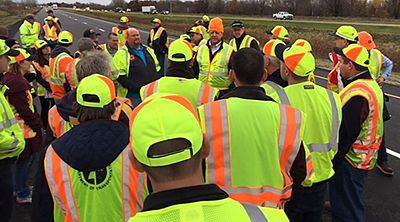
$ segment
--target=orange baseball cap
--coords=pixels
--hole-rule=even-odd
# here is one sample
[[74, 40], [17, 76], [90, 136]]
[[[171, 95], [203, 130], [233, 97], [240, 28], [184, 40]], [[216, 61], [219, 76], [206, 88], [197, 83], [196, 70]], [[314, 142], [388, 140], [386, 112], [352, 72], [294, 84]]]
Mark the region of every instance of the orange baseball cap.
[[370, 50], [376, 48], [376, 44], [374, 42], [373, 38], [368, 32], [364, 31], [358, 33], [358, 43], [363, 46], [368, 50]]
[[275, 47], [279, 44], [281, 44], [285, 45], [286, 44], [282, 41], [277, 39], [274, 39], [269, 41], [264, 45], [263, 50], [264, 55], [268, 55], [274, 57], [276, 57], [275, 51]]
[[350, 44], [349, 46], [343, 49], [336, 47], [334, 48], [334, 52], [338, 54], [347, 58], [353, 62], [359, 65], [364, 67], [368, 67], [369, 65], [369, 54], [366, 48], [363, 46], [359, 44]]
[[280, 25], [276, 26], [270, 31], [266, 31], [266, 33], [274, 36], [280, 39], [288, 40], [289, 38], [289, 34], [286, 28], [282, 26], [278, 26]]
[[315, 59], [313, 55], [305, 48], [300, 46], [294, 46], [288, 47], [282, 44], [278, 44], [275, 48], [275, 53], [278, 58], [285, 63], [288, 69], [296, 75], [302, 77], [306, 77], [313, 73], [315, 69]]

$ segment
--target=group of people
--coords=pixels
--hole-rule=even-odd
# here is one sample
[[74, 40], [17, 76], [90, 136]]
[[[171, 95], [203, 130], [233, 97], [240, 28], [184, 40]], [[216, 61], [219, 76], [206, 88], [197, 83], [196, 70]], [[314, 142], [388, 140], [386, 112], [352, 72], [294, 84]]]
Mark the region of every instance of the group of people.
[[[70, 51], [75, 39], [70, 32], [59, 30], [62, 25], [49, 14], [45, 25], [56, 26], [56, 45], [52, 47], [45, 30], [45, 38], [31, 45], [21, 38], [23, 50], [0, 39], [0, 70], [3, 74], [0, 97], [0, 135], [0, 174], [4, 176], [0, 183], [2, 198], [0, 203], [1, 221], [9, 221], [14, 190], [18, 203], [32, 202], [32, 192], [26, 180], [34, 157], [40, 160], [33, 190], [33, 221], [308, 221], [321, 221], [328, 187], [333, 221], [365, 221], [364, 183], [368, 170], [373, 169], [378, 158], [378, 166], [388, 166], [383, 139], [384, 99], [380, 86], [390, 74], [392, 63], [377, 50], [371, 35], [365, 32], [358, 33], [353, 26], [341, 26], [333, 33], [335, 46], [331, 56], [337, 64], [329, 76], [329, 88], [325, 89], [314, 83], [315, 60], [310, 42], [302, 39], [291, 42], [286, 28], [280, 25], [269, 31], [270, 40], [261, 48], [257, 39], [245, 33], [244, 23], [237, 20], [232, 23], [234, 38], [227, 43], [223, 41], [224, 29], [222, 18], [203, 17], [204, 24], [196, 24], [186, 33], [190, 39], [180, 38], [169, 44], [168, 35], [159, 18], [153, 19], [147, 45], [142, 45], [139, 30], [128, 26], [128, 17], [121, 17], [120, 24], [112, 29], [105, 44], [99, 46], [98, 35], [93, 29], [86, 30], [78, 42], [78, 50], [73, 56]], [[32, 101], [36, 93], [41, 99], [42, 117], [38, 113]], [[35, 91], [29, 82], [38, 81], [39, 88]], [[163, 67], [166, 54], [169, 62], [164, 74]], [[12, 168], [17, 161], [13, 180]]]

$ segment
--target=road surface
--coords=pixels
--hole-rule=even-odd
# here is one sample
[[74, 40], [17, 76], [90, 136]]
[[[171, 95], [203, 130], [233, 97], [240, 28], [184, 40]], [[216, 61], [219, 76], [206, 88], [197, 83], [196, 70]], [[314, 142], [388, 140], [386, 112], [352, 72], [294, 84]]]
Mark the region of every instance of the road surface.
[[[390, 152], [389, 159], [390, 164], [396, 171], [395, 175], [391, 177], [383, 175], [377, 168], [369, 172], [366, 182], [366, 196], [367, 218], [367, 222], [396, 222], [400, 221], [400, 202], [398, 199], [400, 196], [400, 177], [397, 175], [400, 174], [400, 145], [398, 137], [400, 134], [400, 122], [398, 109], [400, 111], [400, 92], [398, 87], [389, 85], [384, 85], [383, 90], [392, 96], [388, 104], [388, 108], [392, 115], [392, 119], [385, 123], [386, 129], [386, 142]], [[75, 43], [71, 51], [75, 52], [78, 39], [82, 37], [85, 30], [91, 28], [102, 34], [99, 37], [100, 44], [104, 43], [111, 28], [118, 24], [110, 22], [75, 14], [60, 10], [55, 10], [55, 15], [60, 18], [64, 30], [68, 30], [73, 34]], [[12, 221], [28, 221], [30, 209], [29, 205], [15, 206]], [[317, 85], [326, 86], [326, 77], [328, 72], [318, 68], [315, 73], [317, 77]], [[146, 42], [148, 35], [148, 30], [139, 29], [142, 41], [142, 44]], [[46, 15], [45, 11], [41, 10], [36, 16], [37, 21], [42, 22]], [[331, 221], [329, 213], [324, 214], [324, 221]], [[15, 39], [19, 39], [18, 33], [14, 29]]]

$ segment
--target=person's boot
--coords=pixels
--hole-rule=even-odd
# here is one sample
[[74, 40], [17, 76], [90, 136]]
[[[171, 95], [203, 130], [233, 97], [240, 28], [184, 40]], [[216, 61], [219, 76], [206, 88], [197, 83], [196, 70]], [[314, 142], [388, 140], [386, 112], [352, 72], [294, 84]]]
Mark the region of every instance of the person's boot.
[[377, 163], [376, 166], [382, 173], [390, 176], [394, 175], [394, 172], [393, 167], [392, 169], [386, 160], [385, 162]]

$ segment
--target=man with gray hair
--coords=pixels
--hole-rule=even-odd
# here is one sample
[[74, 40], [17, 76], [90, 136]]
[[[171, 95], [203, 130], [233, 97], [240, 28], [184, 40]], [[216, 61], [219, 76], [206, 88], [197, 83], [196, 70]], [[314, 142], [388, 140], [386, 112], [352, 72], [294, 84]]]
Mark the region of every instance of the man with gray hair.
[[99, 45], [100, 48], [108, 54], [109, 54], [111, 58], [115, 55], [119, 48], [118, 41], [118, 36], [116, 33], [112, 33], [112, 32], [108, 34], [107, 42], [105, 44]]
[[90, 52], [95, 50], [96, 45], [91, 39], [84, 37], [78, 40], [78, 50], [74, 55], [75, 59], [70, 62], [67, 66], [65, 74], [66, 81], [68, 82], [71, 87], [71, 89], [75, 89], [79, 83], [79, 81], [77, 77], [76, 70], [77, 65], [81, 59], [83, 57], [84, 57], [87, 52]]
[[264, 58], [264, 67], [267, 71], [267, 76], [268, 74], [266, 81], [261, 85], [265, 90], [265, 91], [268, 96], [274, 93], [278, 90], [288, 86], [288, 82], [282, 79], [281, 75], [280, 74], [280, 60], [276, 57], [275, 53], [275, 49], [276, 45], [281, 44], [285, 44], [280, 40], [275, 39], [269, 41], [265, 44], [263, 48]]
[[[77, 114], [72, 107], [76, 100], [77, 87], [69, 92], [54, 106], [49, 111], [49, 124], [47, 130], [45, 144], [47, 145], [67, 132], [75, 126], [80, 124], [77, 118]], [[35, 190], [33, 193], [33, 210], [32, 221], [53, 221], [53, 201], [45, 178], [43, 162], [47, 148], [44, 151], [40, 153], [38, 169], [35, 184]], [[96, 50], [91, 52], [86, 52], [84, 56], [77, 65], [76, 70], [78, 81], [93, 74], [99, 74], [111, 78], [111, 58], [103, 51]], [[128, 126], [129, 126], [129, 118], [133, 109], [132, 105], [128, 99], [122, 99], [117, 97], [116, 102], [116, 111], [112, 118]]]

